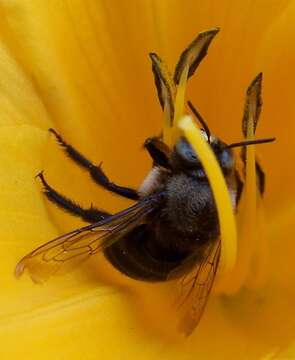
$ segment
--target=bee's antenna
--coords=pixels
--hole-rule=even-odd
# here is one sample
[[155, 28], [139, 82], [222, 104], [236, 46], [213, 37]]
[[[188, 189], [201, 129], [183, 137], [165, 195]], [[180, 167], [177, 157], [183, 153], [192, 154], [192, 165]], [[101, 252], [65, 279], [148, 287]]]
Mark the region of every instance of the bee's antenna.
[[226, 148], [230, 148], [243, 146], [247, 146], [257, 144], [267, 143], [272, 142], [276, 140], [276, 138], [272, 137], [274, 138], [268, 138], [252, 140], [247, 140], [235, 143], [230, 144], [226, 146]]
[[211, 133], [208, 126], [207, 125], [205, 121], [197, 110], [191, 102], [192, 101], [189, 101], [187, 102], [190, 109], [196, 117], [203, 127], [207, 136], [208, 140], [208, 143], [210, 143], [210, 139]]

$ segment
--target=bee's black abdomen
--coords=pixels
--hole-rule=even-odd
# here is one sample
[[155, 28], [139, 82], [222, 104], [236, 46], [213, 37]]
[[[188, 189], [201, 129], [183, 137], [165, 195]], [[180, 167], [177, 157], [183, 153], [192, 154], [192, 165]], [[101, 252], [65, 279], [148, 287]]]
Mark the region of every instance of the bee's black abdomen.
[[134, 229], [125, 237], [112, 245], [105, 250], [104, 253], [106, 257], [116, 269], [129, 277], [138, 280], [155, 282], [168, 280], [167, 279], [172, 270], [176, 268], [180, 263], [180, 261], [165, 261], [154, 258], [147, 249], [147, 245], [149, 241], [149, 238], [152, 234], [147, 225], [143, 224]]

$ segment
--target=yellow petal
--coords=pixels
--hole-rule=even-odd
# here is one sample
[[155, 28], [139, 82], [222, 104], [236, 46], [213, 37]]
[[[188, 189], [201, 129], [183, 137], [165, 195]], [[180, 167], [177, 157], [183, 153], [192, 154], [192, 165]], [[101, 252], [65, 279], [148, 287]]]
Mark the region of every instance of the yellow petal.
[[[0, 322], [1, 358], [54, 359], [58, 357], [74, 359], [119, 358], [164, 359], [218, 358], [233, 359], [241, 358], [260, 359], [294, 342], [294, 292], [290, 286], [291, 257], [294, 249], [290, 232], [293, 222], [291, 214], [286, 221], [284, 214], [295, 211], [288, 206], [294, 199], [294, 172], [291, 161], [295, 149], [290, 144], [290, 137], [294, 132], [294, 106], [293, 91], [284, 91], [294, 80], [292, 37], [285, 34], [294, 34], [294, 5], [289, 1], [221, 1], [135, 1], [123, 2], [81, 1], [15, 1], [0, 2], [0, 53], [1, 189], [2, 208], [1, 239], [1, 318]], [[191, 81], [188, 92], [215, 133], [228, 142], [240, 139], [240, 126], [245, 90], [251, 78], [260, 70], [265, 72], [264, 110], [262, 115], [260, 133], [277, 136], [278, 142], [261, 148], [268, 180], [266, 204], [268, 209], [278, 213], [270, 218], [272, 237], [272, 261], [281, 265], [269, 287], [253, 292], [243, 292], [234, 297], [211, 300], [203, 320], [191, 338], [185, 341], [177, 337], [170, 328], [169, 318], [165, 317], [165, 304], [156, 301], [155, 286], [144, 284], [138, 285], [118, 274], [101, 258], [95, 258], [96, 266], [86, 265], [74, 273], [53, 280], [39, 288], [26, 277], [17, 282], [13, 276], [14, 265], [23, 254], [57, 234], [80, 224], [45, 203], [33, 178], [36, 173], [45, 168], [51, 183], [61, 191], [87, 206], [92, 202], [111, 211], [123, 207], [126, 203], [100, 191], [64, 157], [44, 130], [50, 126], [56, 127], [68, 140], [96, 162], [103, 160], [105, 169], [115, 180], [127, 185], [137, 186], [151, 164], [139, 148], [145, 138], [160, 132], [162, 113], [157, 101], [147, 54], [154, 50], [170, 65], [174, 65], [180, 53], [198, 32], [216, 25], [221, 26], [221, 32], [195, 77]], [[279, 219], [284, 204], [286, 210]], [[288, 244], [287, 252], [282, 244]]]

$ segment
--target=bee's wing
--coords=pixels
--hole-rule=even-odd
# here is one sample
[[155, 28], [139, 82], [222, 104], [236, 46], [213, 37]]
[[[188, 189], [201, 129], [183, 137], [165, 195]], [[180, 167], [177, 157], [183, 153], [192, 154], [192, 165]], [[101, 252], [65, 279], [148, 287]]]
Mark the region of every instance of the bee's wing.
[[141, 200], [134, 205], [102, 221], [80, 228], [58, 237], [40, 246], [22, 258], [17, 265], [15, 269], [15, 273], [18, 278], [27, 268], [33, 281], [38, 282], [45, 282], [51, 275], [55, 274], [60, 270], [65, 270], [70, 269], [91, 256], [103, 250], [120, 239], [128, 232], [137, 225], [151, 212], [156, 208], [159, 202], [160, 194], [155, 194]]
[[189, 336], [198, 324], [201, 318], [205, 308], [213, 285], [219, 262], [220, 257], [221, 243], [220, 239], [204, 247], [202, 254], [198, 253], [194, 254], [179, 267], [181, 267], [180, 272], [185, 274], [180, 281], [180, 295], [178, 301], [180, 306], [179, 310], [181, 315], [179, 326], [180, 331], [187, 336]]

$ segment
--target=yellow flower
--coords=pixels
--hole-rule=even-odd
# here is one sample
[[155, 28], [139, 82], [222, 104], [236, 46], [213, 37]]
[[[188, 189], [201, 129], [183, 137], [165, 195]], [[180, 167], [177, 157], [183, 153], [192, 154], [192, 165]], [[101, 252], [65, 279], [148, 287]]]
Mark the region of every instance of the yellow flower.
[[[294, 329], [295, 325], [293, 280], [295, 273], [293, 265], [294, 180], [292, 136], [295, 128], [292, 84], [295, 78], [294, 24], [295, 6], [292, 1], [198, 1], [107, 1], [0, 1], [0, 42], [1, 186], [1, 294], [0, 359], [23, 357], [33, 359], [119, 359], [123, 358], [158, 359], [286, 359], [295, 357]], [[130, 204], [99, 189], [65, 157], [47, 132], [48, 127], [55, 127], [69, 141], [94, 161], [104, 161], [104, 169], [115, 181], [137, 187], [150, 167], [150, 160], [139, 148], [146, 137], [160, 132], [163, 117], [156, 97], [147, 53], [156, 51], [172, 66], [185, 45], [200, 31], [216, 25], [220, 26], [222, 31], [210, 49], [210, 54], [188, 86], [188, 94], [202, 112], [214, 133], [229, 142], [239, 140], [244, 94], [250, 80], [260, 71], [264, 71], [263, 110], [258, 132], [264, 135], [276, 135], [277, 143], [259, 147], [267, 178], [267, 188], [265, 202], [270, 249], [271, 273], [269, 281], [262, 289], [241, 291], [230, 297], [215, 297], [211, 299], [201, 323], [192, 336], [185, 340], [170, 330], [173, 321], [158, 300], [155, 291], [162, 292], [161, 286], [142, 284], [138, 285], [119, 274], [101, 257], [63, 277], [53, 279], [43, 286], [35, 286], [27, 276], [16, 282], [12, 270], [20, 257], [40, 244], [82, 224], [46, 202], [33, 178], [40, 170], [45, 169], [48, 180], [61, 192], [86, 205], [92, 203], [113, 212]]]

